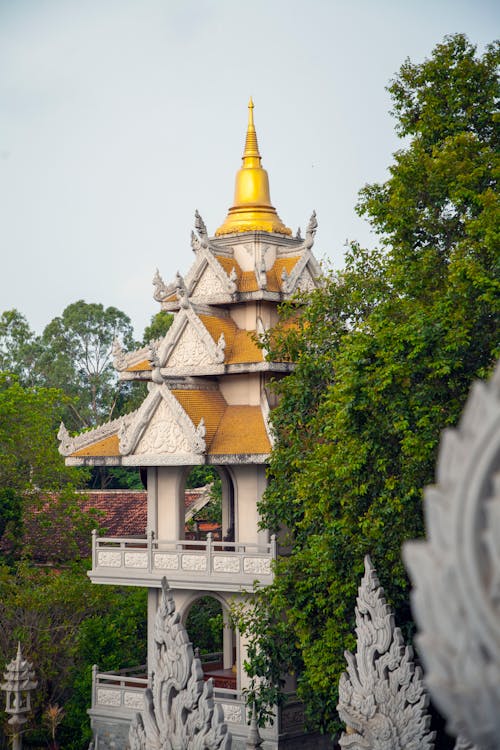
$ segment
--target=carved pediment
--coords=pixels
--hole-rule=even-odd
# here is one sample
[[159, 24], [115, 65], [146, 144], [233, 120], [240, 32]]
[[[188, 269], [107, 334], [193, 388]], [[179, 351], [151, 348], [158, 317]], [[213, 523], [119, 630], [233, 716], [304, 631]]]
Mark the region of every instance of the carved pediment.
[[175, 322], [168, 332], [158, 350], [158, 362], [161, 369], [190, 373], [198, 368], [202, 368], [221, 365], [224, 361], [225, 341], [222, 339], [216, 343], [207, 330], [192, 307], [189, 305], [177, 314]]
[[128, 419], [124, 418], [119, 434], [121, 455], [131, 455], [200, 454], [205, 451], [205, 430], [203, 419], [196, 427], [179, 403], [166, 386], [162, 385], [154, 385], [148, 396], [139, 409]]

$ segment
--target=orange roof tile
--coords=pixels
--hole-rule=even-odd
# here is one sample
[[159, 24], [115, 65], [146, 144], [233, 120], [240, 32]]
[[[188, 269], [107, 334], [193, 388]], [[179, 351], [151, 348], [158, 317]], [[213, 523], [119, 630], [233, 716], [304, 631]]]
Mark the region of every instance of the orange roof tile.
[[126, 368], [126, 371], [131, 372], [151, 370], [152, 369], [151, 362], [148, 360], [143, 360], [137, 364]]
[[210, 445], [207, 444], [207, 451], [212, 454], [266, 454], [271, 451], [271, 447], [260, 406], [252, 406], [236, 405], [227, 407], [214, 437]]
[[220, 255], [215, 255], [216, 259], [223, 268], [228, 276], [230, 275], [233, 268], [235, 272], [238, 280], [241, 277], [242, 271], [239, 265], [234, 258]]
[[118, 435], [114, 434], [78, 450], [72, 454], [73, 457], [96, 456], [120, 456]]
[[254, 338], [256, 331], [238, 330], [234, 338], [231, 349], [226, 356], [226, 364], [249, 363], [255, 363], [264, 361], [263, 351], [258, 346]]
[[216, 431], [227, 405], [225, 400], [219, 391], [176, 389], [171, 391], [182, 407], [188, 415], [195, 426], [198, 425], [202, 417], [204, 418], [206, 433], [205, 439], [207, 445], [209, 445]]
[[212, 337], [215, 343], [217, 343], [222, 332], [224, 336], [226, 343], [226, 348], [231, 345], [237, 330], [237, 326], [231, 318], [225, 318], [212, 315], [207, 315], [201, 314], [198, 316]]
[[253, 292], [259, 289], [255, 273], [254, 271], [246, 271], [241, 273], [241, 277], [238, 281], [238, 290], [243, 293]]

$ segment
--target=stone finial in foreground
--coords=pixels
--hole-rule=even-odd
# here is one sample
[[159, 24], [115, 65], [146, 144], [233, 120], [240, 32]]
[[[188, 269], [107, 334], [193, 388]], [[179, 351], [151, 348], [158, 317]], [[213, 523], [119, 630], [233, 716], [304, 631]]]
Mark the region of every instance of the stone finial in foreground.
[[428, 698], [423, 685], [421, 670], [414, 666], [412, 648], [404, 645], [400, 629], [395, 627], [393, 615], [386, 601], [370, 558], [365, 556], [365, 572], [359, 588], [355, 613], [356, 619], [357, 649], [355, 655], [345, 651], [348, 669], [340, 678], [338, 711], [341, 719], [347, 726], [340, 740], [341, 747], [351, 750], [430, 750], [434, 747], [434, 733], [429, 732], [430, 718], [426, 710]]
[[198, 750], [231, 750], [231, 737], [223, 720], [222, 708], [214, 703], [212, 680], [204, 681], [201, 660], [194, 656], [187, 632], [175, 610], [175, 603], [165, 578], [163, 578], [161, 600], [156, 616], [154, 632], [154, 669], [152, 675], [152, 687], [145, 691], [145, 709], [133, 719], [129, 734], [129, 750], [187, 750], [192, 747]]
[[448, 721], [447, 727], [452, 734], [461, 736], [455, 749], [476, 747], [482, 750], [500, 749], [500, 363], [490, 382], [475, 382], [457, 428], [443, 431], [436, 471], [436, 485], [426, 487], [424, 502], [427, 539], [405, 544], [404, 559], [412, 581], [412, 610], [419, 629], [416, 641], [425, 669], [426, 681], [433, 700]]

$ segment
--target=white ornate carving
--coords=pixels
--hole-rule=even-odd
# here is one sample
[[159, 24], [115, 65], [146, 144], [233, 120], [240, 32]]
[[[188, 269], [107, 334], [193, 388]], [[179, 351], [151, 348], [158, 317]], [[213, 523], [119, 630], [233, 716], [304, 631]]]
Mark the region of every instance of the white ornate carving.
[[165, 365], [167, 369], [168, 367], [196, 368], [217, 363], [214, 358], [205, 343], [191, 325], [186, 325], [180, 338], [177, 342]]
[[207, 571], [207, 559], [205, 556], [184, 554], [181, 559], [182, 570], [195, 571]]
[[355, 655], [345, 651], [348, 668], [341, 676], [339, 684], [339, 701], [337, 709], [341, 719], [349, 729], [340, 738], [340, 747], [354, 750], [431, 750], [434, 746], [434, 733], [429, 732], [430, 718], [426, 711], [428, 697], [425, 693], [420, 669], [414, 666], [412, 648], [404, 645], [401, 632], [394, 624], [394, 617], [385, 599], [373, 566], [368, 555], [365, 559], [365, 572], [359, 588], [355, 613], [356, 618], [357, 650]]
[[212, 680], [204, 681], [203, 670], [199, 658], [194, 657], [193, 650], [186, 631], [175, 608], [174, 601], [164, 577], [162, 584], [162, 596], [155, 620], [154, 637], [154, 670], [152, 674], [152, 688], [147, 688], [144, 694], [145, 707], [141, 713], [137, 714], [130, 727], [129, 742], [131, 750], [230, 750], [231, 738], [224, 720], [223, 709], [214, 703]]
[[140, 569], [147, 568], [148, 564], [148, 554], [145, 552], [125, 552], [124, 557], [124, 563], [125, 567], [136, 568]]
[[223, 295], [228, 293], [223, 283], [210, 266], [207, 264], [201, 276], [195, 285], [191, 293], [192, 300], [196, 300], [198, 298], [208, 298], [212, 296]]
[[165, 285], [165, 284], [157, 268], [153, 280], [154, 291], [153, 296], [156, 301], [161, 302], [170, 296], [174, 294], [176, 290], [176, 284]]
[[191, 446], [184, 432], [175, 419], [169, 406], [162, 398], [157, 408], [135, 450], [136, 454], [140, 455], [144, 454], [187, 453], [191, 452]]
[[97, 688], [97, 704], [100, 705], [114, 707], [119, 707], [121, 704], [121, 695], [120, 690], [116, 690], [105, 688]]
[[113, 364], [116, 370], [120, 371], [126, 369], [126, 360], [125, 353], [121, 345], [119, 340], [115, 338], [112, 346]]
[[271, 563], [270, 559], [262, 558], [246, 558], [245, 556], [243, 563], [244, 574], [267, 575], [271, 575]]
[[306, 231], [306, 236], [304, 244], [307, 249], [312, 248], [318, 224], [316, 214], [314, 210], [310, 218]]
[[201, 238], [206, 239], [207, 237], [207, 229], [205, 224], [201, 216], [197, 210], [195, 210], [195, 228], [198, 234]]
[[138, 710], [142, 710], [144, 707], [144, 692], [142, 691], [140, 692], [125, 692], [124, 695], [123, 703], [126, 707]]
[[177, 554], [155, 553], [154, 558], [154, 564], [155, 568], [159, 569], [170, 570], [179, 570], [179, 555]]
[[224, 720], [230, 723], [236, 723], [241, 724], [243, 721], [243, 715], [242, 706], [237, 704], [230, 704], [222, 703], [221, 706], [223, 710], [224, 714]]
[[427, 540], [408, 543], [404, 548], [404, 559], [413, 584], [412, 609], [420, 631], [416, 641], [425, 666], [426, 680], [435, 703], [448, 720], [448, 728], [454, 735], [461, 735], [463, 743], [476, 744], [481, 750], [499, 747], [500, 730], [500, 397], [500, 364], [490, 382], [474, 383], [458, 428], [443, 431], [436, 472], [436, 484], [425, 489], [425, 509]]
[[312, 291], [316, 288], [316, 284], [310, 274], [306, 267], [298, 279], [295, 286], [296, 291], [307, 292]]
[[97, 553], [97, 565], [104, 567], [111, 567], [116, 568], [122, 566], [122, 557], [120, 551], [109, 551], [99, 550]]
[[[67, 456], [105, 438], [118, 433], [124, 421], [126, 416], [121, 416], [94, 429], [74, 437], [70, 436], [63, 423], [61, 423], [58, 434], [58, 439], [60, 440], [59, 451], [63, 456]], [[132, 418], [138, 412], [131, 412], [126, 418]]]
[[240, 569], [240, 562], [238, 557], [222, 556], [217, 555], [213, 557], [213, 566], [214, 572], [239, 573]]

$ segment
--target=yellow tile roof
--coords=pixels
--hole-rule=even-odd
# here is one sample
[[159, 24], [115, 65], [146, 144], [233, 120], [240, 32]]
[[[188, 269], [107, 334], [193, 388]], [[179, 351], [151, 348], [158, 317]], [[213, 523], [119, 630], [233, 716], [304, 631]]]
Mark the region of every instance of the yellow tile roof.
[[133, 372], [150, 370], [152, 369], [151, 362], [147, 359], [127, 368], [126, 369], [127, 372]]
[[205, 440], [208, 447], [216, 431], [227, 405], [225, 400], [219, 391], [176, 389], [171, 391], [191, 420], [196, 427], [203, 416], [204, 419], [206, 432]]
[[200, 315], [200, 319], [207, 329], [215, 342], [217, 343], [222, 332], [226, 341], [225, 358], [225, 364], [250, 363], [262, 362], [264, 359], [262, 350], [257, 345], [254, 339], [256, 331], [249, 331], [238, 329], [235, 323], [229, 318], [221, 318], [216, 316]]
[[98, 441], [77, 451], [72, 454], [72, 457], [97, 456], [120, 456], [118, 435], [114, 434]]
[[[257, 281], [256, 276], [254, 271], [242, 271], [239, 265], [231, 258], [216, 255], [217, 260], [222, 266], [228, 275], [234, 266], [237, 278], [237, 286], [239, 292], [246, 293], [258, 291], [259, 287]], [[301, 256], [296, 256], [282, 257], [276, 259], [272, 268], [266, 273], [267, 279], [267, 290], [274, 292], [278, 292], [281, 290], [282, 282], [281, 276], [284, 268], [290, 274]]]
[[207, 451], [212, 454], [266, 454], [271, 451], [271, 447], [265, 426], [261, 408], [257, 406], [232, 405], [227, 407], [216, 433], [210, 445], [207, 444]]

